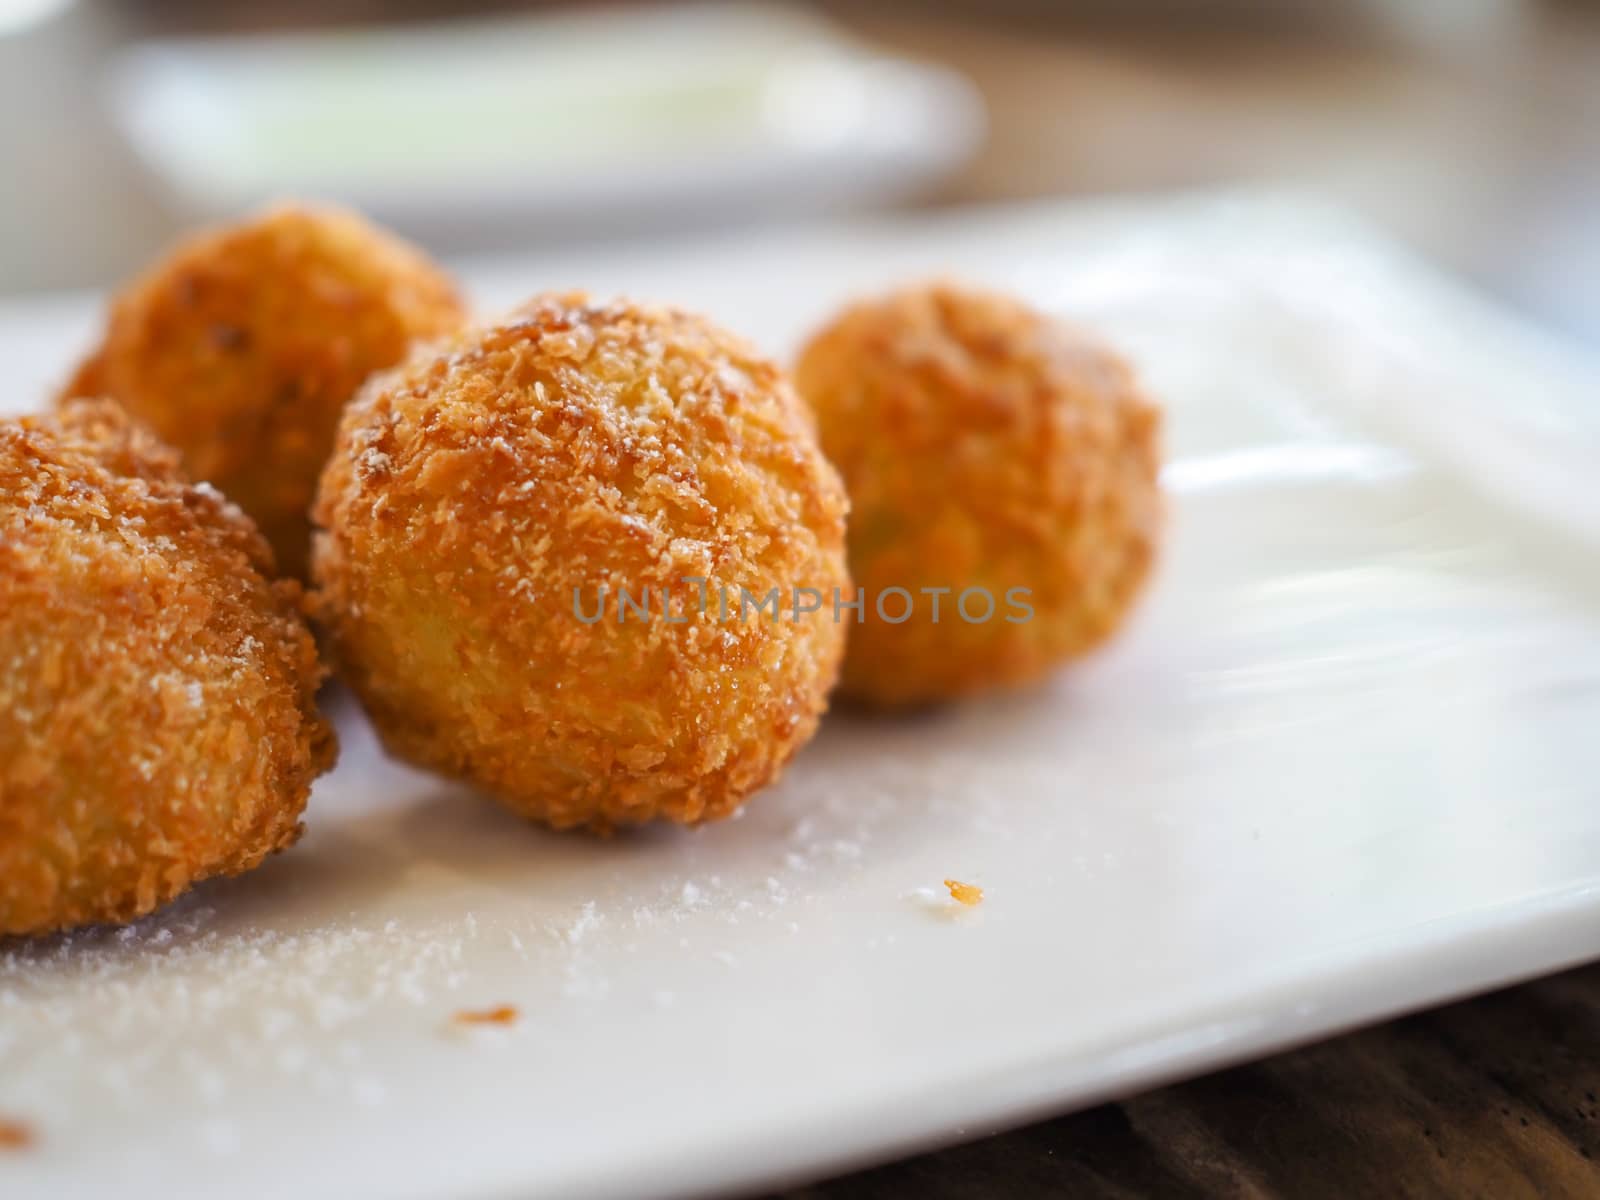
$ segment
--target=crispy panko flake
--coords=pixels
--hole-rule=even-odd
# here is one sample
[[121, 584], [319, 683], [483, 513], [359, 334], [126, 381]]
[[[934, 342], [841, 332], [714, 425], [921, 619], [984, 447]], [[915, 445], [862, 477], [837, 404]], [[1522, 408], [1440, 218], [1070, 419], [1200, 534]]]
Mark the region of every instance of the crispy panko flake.
[[176, 455], [134, 425], [110, 401], [76, 401], [49, 417], [0, 422], [0, 934], [31, 934], [143, 916], [206, 877], [238, 874], [294, 841], [311, 781], [332, 763], [336, 743], [313, 704], [322, 673], [312, 638], [299, 613], [299, 584], [265, 577], [271, 553], [247, 517], [208, 486], [191, 486], [179, 472]]
[[[819, 450], [809, 418], [781, 371], [742, 342], [703, 320], [674, 310], [551, 294], [532, 301], [503, 322], [464, 334], [371, 381], [349, 408], [316, 505], [315, 604], [338, 662], [394, 755], [475, 784], [519, 812], [558, 827], [609, 828], [658, 818], [691, 824], [724, 817], [771, 780], [813, 733], [838, 670], [846, 629], [831, 613], [832, 589], [846, 590], [843, 488]], [[737, 616], [740, 590], [783, 593], [783, 611]], [[830, 603], [794, 618], [793, 588], [813, 588]], [[621, 613], [619, 591], [648, 596], [647, 613]], [[720, 612], [723, 589], [733, 596], [728, 620]]]
[[36, 1140], [36, 1134], [31, 1126], [21, 1121], [0, 1116], [0, 1152], [25, 1150], [34, 1145]]
[[[852, 631], [841, 689], [852, 698], [883, 706], [920, 705], [1000, 686], [1023, 684], [1103, 641], [1119, 627], [1149, 573], [1162, 527], [1158, 410], [1143, 396], [1126, 362], [1082, 333], [1002, 296], [931, 284], [848, 308], [810, 341], [798, 361], [796, 384], [817, 415], [823, 447], [843, 477], [851, 500], [849, 568], [868, 596], [864, 623]], [[881, 614], [876, 598], [891, 595]]]
[[209, 481], [240, 505], [260, 525], [285, 575], [304, 576], [309, 546], [308, 510], [345, 403], [370, 372], [400, 362], [415, 339], [434, 337], [457, 329], [466, 316], [452, 281], [417, 250], [345, 211], [284, 206], [239, 224], [191, 237], [114, 297], [102, 343], [79, 369], [64, 396], [110, 396], [179, 450], [191, 479]]
[[453, 1016], [454, 1022], [461, 1025], [476, 1026], [480, 1025], [499, 1026], [508, 1026], [516, 1023], [520, 1018], [520, 1011], [516, 1006], [502, 1005], [482, 1010], [459, 1010]]
[[948, 890], [952, 899], [965, 906], [972, 907], [979, 905], [984, 900], [984, 891], [982, 887], [952, 879], [944, 879], [944, 885]]

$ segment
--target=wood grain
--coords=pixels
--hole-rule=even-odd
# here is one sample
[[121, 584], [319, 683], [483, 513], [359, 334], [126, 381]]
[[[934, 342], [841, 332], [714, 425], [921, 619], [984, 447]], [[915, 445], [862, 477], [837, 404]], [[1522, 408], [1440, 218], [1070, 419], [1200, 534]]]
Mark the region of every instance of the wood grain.
[[1052, 1121], [784, 1194], [784, 1200], [971, 1200], [1056, 1195], [1079, 1197], [1227, 1197], [1347, 1200], [1355, 1196], [1483, 1198], [1505, 1200], [1600, 1196], [1600, 976], [1599, 964], [1394, 1022], [1255, 1063]]

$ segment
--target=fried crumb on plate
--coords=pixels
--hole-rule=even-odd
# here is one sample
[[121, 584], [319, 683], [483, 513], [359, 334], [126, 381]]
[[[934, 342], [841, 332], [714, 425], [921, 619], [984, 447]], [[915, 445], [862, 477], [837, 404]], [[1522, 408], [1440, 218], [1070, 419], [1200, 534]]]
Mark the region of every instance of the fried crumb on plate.
[[972, 907], [979, 905], [983, 900], [984, 894], [982, 887], [947, 878], [943, 882], [951, 897], [959, 903], [965, 906]]
[[458, 1010], [453, 1017], [454, 1022], [461, 1025], [477, 1026], [481, 1025], [508, 1026], [516, 1023], [520, 1018], [520, 1012], [517, 1007], [510, 1005], [502, 1005], [480, 1010]]
[[0, 1116], [0, 1151], [15, 1151], [24, 1150], [32, 1146], [36, 1140], [33, 1128], [26, 1123]]

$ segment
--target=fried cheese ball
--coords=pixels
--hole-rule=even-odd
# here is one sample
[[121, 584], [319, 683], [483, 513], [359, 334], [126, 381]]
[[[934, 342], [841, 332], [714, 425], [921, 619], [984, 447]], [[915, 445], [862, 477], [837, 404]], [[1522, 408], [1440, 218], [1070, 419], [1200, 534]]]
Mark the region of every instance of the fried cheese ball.
[[110, 396], [180, 452], [190, 478], [211, 482], [253, 518], [272, 545], [281, 573], [303, 578], [309, 551], [309, 509], [320, 473], [334, 442], [340, 411], [369, 373], [399, 363], [413, 341], [452, 332], [466, 317], [453, 282], [420, 252], [354, 214], [329, 208], [279, 207], [252, 219], [187, 239], [113, 299], [103, 340], [64, 390], [66, 396]]
[[322, 670], [298, 606], [299, 584], [265, 577], [270, 551], [247, 517], [208, 486], [190, 486], [179, 473], [176, 456], [106, 401], [74, 401], [51, 416], [0, 422], [0, 934], [30, 934], [141, 917], [207, 877], [243, 873], [294, 841], [311, 781], [332, 764], [336, 742], [313, 705]]
[[840, 690], [853, 699], [879, 706], [921, 705], [1001, 686], [1025, 684], [1107, 638], [1120, 625], [1151, 568], [1163, 518], [1158, 484], [1160, 418], [1123, 360], [1082, 333], [1006, 297], [939, 284], [911, 288], [848, 308], [809, 342], [799, 359], [795, 382], [817, 417], [824, 449], [843, 477], [852, 503], [848, 557], [856, 584], [864, 588], [863, 622], [852, 631]]
[[[843, 488], [820, 452], [809, 416], [779, 368], [709, 322], [677, 311], [563, 294], [538, 297], [503, 322], [470, 332], [370, 383], [348, 410], [316, 505], [315, 602], [337, 660], [394, 755], [471, 783], [518, 812], [556, 827], [608, 828], [656, 819], [695, 824], [730, 815], [811, 737], [837, 674], [846, 627], [832, 618], [832, 589], [845, 589]], [[778, 601], [758, 613], [743, 601], [742, 590]]]

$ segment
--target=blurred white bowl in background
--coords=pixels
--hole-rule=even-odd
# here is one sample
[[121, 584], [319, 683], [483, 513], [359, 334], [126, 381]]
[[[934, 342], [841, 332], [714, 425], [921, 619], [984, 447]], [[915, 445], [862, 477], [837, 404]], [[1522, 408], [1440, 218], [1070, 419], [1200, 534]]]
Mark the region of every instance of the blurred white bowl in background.
[[875, 55], [808, 14], [780, 6], [693, 6], [495, 19], [309, 34], [169, 40], [135, 46], [118, 55], [108, 79], [112, 119], [188, 216], [211, 216], [289, 193], [342, 200], [415, 234], [508, 233], [572, 226], [665, 225], [899, 199], [953, 170], [971, 155], [983, 137], [983, 109], [974, 89], [951, 71]]

